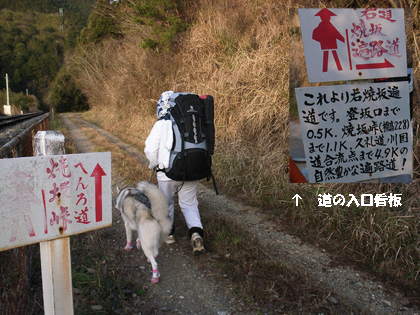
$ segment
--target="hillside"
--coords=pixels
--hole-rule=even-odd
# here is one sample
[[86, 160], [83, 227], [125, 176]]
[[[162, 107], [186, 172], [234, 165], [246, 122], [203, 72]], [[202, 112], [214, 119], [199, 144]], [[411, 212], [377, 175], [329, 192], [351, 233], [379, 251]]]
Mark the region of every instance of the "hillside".
[[[0, 71], [2, 87], [5, 91], [5, 76], [7, 72], [9, 79], [9, 88], [11, 92], [11, 104], [19, 105], [22, 109], [27, 110], [27, 103], [33, 101], [22, 96], [28, 93], [35, 96], [45, 108], [45, 100], [49, 86], [63, 64], [66, 51], [75, 46], [76, 38], [83, 27], [87, 24], [87, 20], [93, 1], [54, 1], [26, 1], [22, 0], [10, 1], [1, 0], [0, 5]], [[60, 7], [63, 11], [62, 17], [59, 12]], [[6, 100], [4, 96], [4, 105]]]
[[[285, 230], [299, 235], [306, 241], [317, 244], [351, 261], [360, 263], [388, 281], [395, 282], [417, 288], [420, 271], [419, 220], [419, 201], [415, 194], [418, 190], [418, 161], [415, 159], [415, 182], [411, 185], [374, 184], [354, 185], [293, 185], [289, 183], [288, 160], [289, 80], [304, 73], [304, 63], [300, 62], [289, 75], [289, 62], [297, 52], [289, 50], [293, 32], [289, 32], [289, 11], [290, 7], [319, 6], [317, 1], [295, 1], [288, 6], [278, 1], [270, 0], [244, 1], [237, 0], [163, 1], [156, 2], [144, 1], [109, 3], [100, 0], [89, 22], [89, 27], [82, 32], [82, 44], [66, 66], [88, 100], [91, 109], [83, 116], [141, 149], [145, 139], [155, 120], [156, 101], [164, 90], [184, 91], [213, 95], [215, 99], [217, 144], [214, 159], [214, 172], [224, 194], [234, 195], [262, 208]], [[318, 207], [317, 198], [320, 193], [356, 195], [367, 193], [400, 193], [403, 197], [403, 206], [396, 210], [390, 207]], [[413, 28], [407, 28], [408, 50], [417, 81], [419, 76], [418, 62], [419, 56], [417, 43], [419, 34], [418, 2], [401, 1]], [[354, 7], [373, 5], [359, 1], [340, 1], [340, 7]], [[301, 207], [296, 207], [291, 198], [298, 193], [303, 199]], [[415, 126], [415, 156], [418, 156], [418, 130]], [[381, 1], [384, 7], [395, 5], [394, 1]], [[417, 127], [418, 106], [415, 106], [414, 119]], [[143, 180], [148, 176], [145, 170], [140, 172]], [[322, 5], [334, 7], [331, 3], [322, 1]], [[416, 91], [414, 102], [418, 105], [419, 99]], [[133, 182], [139, 179], [130, 174]]]

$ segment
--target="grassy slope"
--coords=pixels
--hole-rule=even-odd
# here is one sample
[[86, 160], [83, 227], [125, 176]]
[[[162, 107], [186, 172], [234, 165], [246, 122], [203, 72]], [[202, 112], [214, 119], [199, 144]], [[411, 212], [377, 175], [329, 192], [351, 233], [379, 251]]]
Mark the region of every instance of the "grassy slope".
[[[125, 40], [109, 40], [87, 49], [73, 60], [79, 70], [80, 80], [93, 107], [86, 117], [141, 148], [147, 135], [155, 121], [155, 104], [161, 93], [166, 90], [188, 91], [200, 94], [210, 94], [215, 97], [216, 113], [217, 147], [214, 159], [214, 172], [223, 193], [240, 194], [249, 201], [264, 207], [277, 219], [283, 219], [286, 227], [308, 239], [327, 244], [328, 248], [335, 249], [393, 279], [403, 280], [415, 286], [420, 274], [420, 240], [419, 203], [415, 195], [418, 190], [418, 181], [411, 185], [290, 185], [288, 177], [288, 160], [289, 54], [288, 10], [282, 3], [273, 0], [242, 1], [202, 0], [190, 11], [194, 13], [194, 24], [179, 44], [177, 53], [155, 53], [138, 48], [142, 35], [151, 32], [145, 27], [140, 27], [128, 20], [124, 22]], [[364, 207], [356, 208], [333, 207], [329, 208], [318, 207], [317, 195], [324, 192], [335, 194], [340, 193], [346, 196], [351, 193], [359, 196], [363, 193], [402, 193], [403, 207], [397, 209]], [[300, 207], [295, 207], [292, 198], [298, 192], [303, 198]], [[419, 115], [416, 110], [415, 126]], [[416, 128], [415, 133], [416, 143], [418, 138]]]

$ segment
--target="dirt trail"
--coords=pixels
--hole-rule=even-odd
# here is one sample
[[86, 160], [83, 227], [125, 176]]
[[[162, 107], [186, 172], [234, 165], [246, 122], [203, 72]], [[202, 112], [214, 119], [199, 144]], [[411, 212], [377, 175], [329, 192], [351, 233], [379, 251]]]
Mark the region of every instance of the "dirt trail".
[[[234, 285], [228, 275], [215, 271], [214, 265], [219, 257], [210, 251], [199, 257], [193, 257], [186, 230], [180, 214], [176, 212], [177, 243], [171, 246], [163, 245], [158, 260], [162, 283], [155, 285], [150, 284], [151, 271], [142, 253], [134, 249], [129, 253], [122, 251], [125, 241], [124, 227], [119, 213], [113, 209], [113, 226], [102, 232], [108, 236], [104, 240], [111, 256], [106, 262], [117, 264], [120, 271], [131, 275], [138, 282], [144, 284], [145, 294], [140, 297], [133, 293], [126, 303], [126, 313], [145, 314], [249, 314], [257, 313], [278, 314], [283, 313], [282, 309], [261, 305], [250, 305], [235, 294]], [[326, 252], [319, 248], [303, 244], [300, 239], [283, 233], [278, 226], [265, 217], [263, 211], [241, 204], [222, 195], [216, 197], [214, 191], [200, 184], [198, 195], [201, 209], [240, 224], [260, 242], [271, 259], [286, 261], [305, 273], [311, 281], [331, 293], [325, 302], [341, 313], [346, 309], [345, 313], [360, 314], [420, 314], [420, 310], [414, 310], [408, 307], [410, 301], [395, 288], [389, 288], [384, 284], [376, 281], [369, 274], [355, 270], [349, 266], [338, 266]], [[144, 162], [143, 154], [130, 147], [105, 131], [82, 120], [79, 114], [66, 114], [61, 116], [79, 153], [95, 151], [95, 147], [79, 129], [83, 127], [93, 128], [107, 137], [110, 141]], [[113, 184], [125, 181], [117, 174], [113, 174]], [[308, 314], [306, 309], [297, 309], [294, 313]]]

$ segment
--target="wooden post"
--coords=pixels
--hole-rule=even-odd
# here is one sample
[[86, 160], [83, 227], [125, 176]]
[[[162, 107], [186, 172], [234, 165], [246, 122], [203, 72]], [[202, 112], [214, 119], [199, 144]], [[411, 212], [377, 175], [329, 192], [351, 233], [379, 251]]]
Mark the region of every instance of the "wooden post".
[[[43, 291], [44, 309], [44, 313], [48, 315], [65, 315], [74, 313], [73, 304], [71, 269], [70, 244], [69, 236], [50, 241], [46, 241], [40, 242], [40, 247]], [[65, 149], [64, 145], [65, 139], [61, 133], [54, 131], [39, 131], [34, 138], [34, 156], [58, 155], [65, 154]]]

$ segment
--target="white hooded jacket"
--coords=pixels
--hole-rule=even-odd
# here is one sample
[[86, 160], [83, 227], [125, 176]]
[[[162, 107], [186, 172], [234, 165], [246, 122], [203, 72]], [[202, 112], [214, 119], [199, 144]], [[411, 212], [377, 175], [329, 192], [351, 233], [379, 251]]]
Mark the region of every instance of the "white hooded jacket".
[[[144, 151], [146, 156], [149, 161], [149, 168], [152, 169], [156, 167], [159, 169], [166, 169], [169, 165], [170, 152], [173, 144], [173, 137], [172, 122], [169, 120], [159, 119], [154, 125], [145, 143], [145, 147]], [[167, 113], [169, 109], [175, 105], [172, 98], [173, 91], [167, 91], [162, 93], [157, 103], [157, 114], [158, 118], [164, 117]], [[159, 180], [171, 180], [162, 172], [158, 172], [157, 176]]]
[[[146, 156], [149, 161], [149, 168], [152, 169], [155, 167], [158, 167], [158, 169], [166, 169], [169, 165], [170, 152], [172, 147], [173, 142], [173, 138], [172, 123], [170, 120], [158, 120], [154, 125], [147, 139], [146, 139], [144, 152]], [[157, 175], [159, 180], [171, 180], [162, 172], [158, 172]]]
[[[145, 143], [145, 147], [144, 151], [146, 156], [149, 161], [149, 168], [152, 169], [157, 166], [160, 169], [165, 169], [169, 167], [170, 152], [173, 144], [173, 123], [169, 120], [162, 119], [167, 113], [169, 109], [175, 105], [174, 99], [181, 94], [190, 94], [188, 93], [175, 93], [172, 91], [164, 91], [161, 95], [157, 103], [157, 116], [159, 120], [155, 123]], [[164, 172], [158, 172], [157, 175], [158, 180], [171, 180], [166, 176]]]

